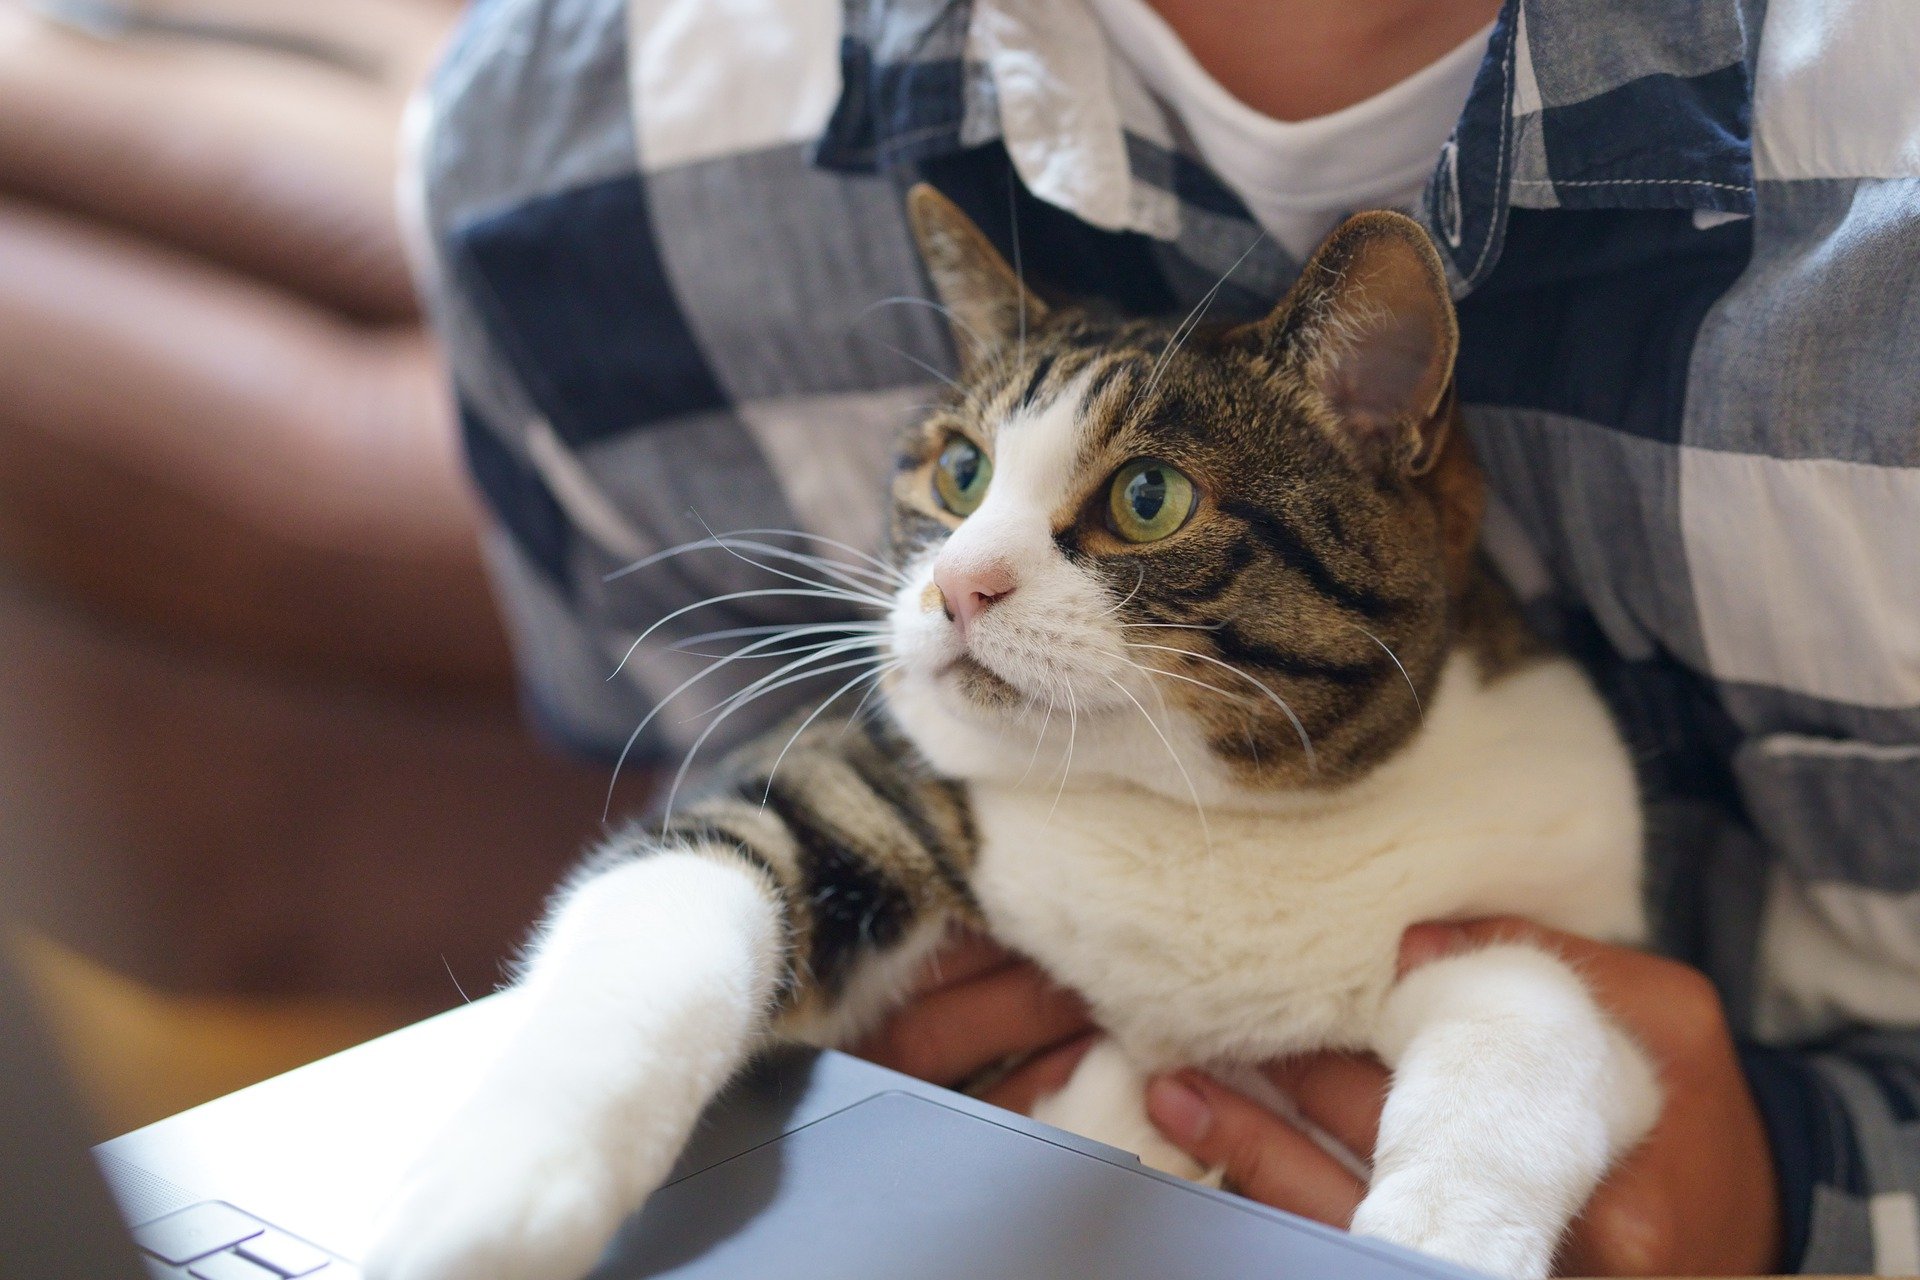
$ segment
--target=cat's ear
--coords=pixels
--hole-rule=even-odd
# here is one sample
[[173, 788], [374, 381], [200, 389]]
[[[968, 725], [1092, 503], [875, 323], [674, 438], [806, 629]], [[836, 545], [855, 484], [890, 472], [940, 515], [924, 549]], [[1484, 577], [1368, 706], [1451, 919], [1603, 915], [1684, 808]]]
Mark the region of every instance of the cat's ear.
[[1424, 230], [1408, 216], [1378, 210], [1349, 217], [1318, 249], [1291, 292], [1267, 318], [1243, 328], [1239, 334], [1306, 379], [1362, 458], [1411, 476], [1430, 470], [1440, 454], [1451, 417], [1453, 368], [1458, 346], [1458, 327], [1441, 262]]
[[953, 202], [927, 183], [916, 184], [907, 194], [907, 210], [920, 253], [941, 301], [948, 309], [963, 370], [974, 366], [1043, 321], [1048, 308], [1029, 291], [978, 227]]

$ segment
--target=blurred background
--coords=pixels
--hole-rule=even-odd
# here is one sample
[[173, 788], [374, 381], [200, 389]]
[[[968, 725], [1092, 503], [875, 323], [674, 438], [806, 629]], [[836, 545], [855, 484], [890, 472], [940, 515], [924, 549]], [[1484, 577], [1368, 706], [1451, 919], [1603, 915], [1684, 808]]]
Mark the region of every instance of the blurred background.
[[491, 989], [550, 886], [600, 824], [607, 775], [560, 759], [531, 738], [517, 714], [507, 648], [481, 571], [474, 502], [455, 448], [448, 396], [407, 279], [393, 197], [400, 113], [461, 9], [457, 0], [0, 0], [0, 841], [5, 909], [104, 1138]]

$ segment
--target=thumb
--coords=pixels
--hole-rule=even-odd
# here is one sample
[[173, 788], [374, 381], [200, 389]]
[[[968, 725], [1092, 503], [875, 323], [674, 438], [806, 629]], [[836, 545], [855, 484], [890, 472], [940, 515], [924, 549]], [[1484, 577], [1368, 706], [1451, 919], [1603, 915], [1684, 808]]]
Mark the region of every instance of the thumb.
[[1345, 1228], [1366, 1189], [1362, 1183], [1298, 1129], [1269, 1110], [1194, 1070], [1155, 1078], [1149, 1085], [1146, 1100], [1149, 1117], [1164, 1136], [1205, 1168], [1224, 1170], [1227, 1186], [1252, 1200]]

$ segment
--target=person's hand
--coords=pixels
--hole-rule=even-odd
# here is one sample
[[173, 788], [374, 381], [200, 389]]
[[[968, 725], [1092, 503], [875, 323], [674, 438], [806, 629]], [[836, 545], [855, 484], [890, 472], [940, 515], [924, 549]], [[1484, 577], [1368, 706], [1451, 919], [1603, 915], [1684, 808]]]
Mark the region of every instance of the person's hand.
[[942, 949], [924, 971], [913, 998], [852, 1052], [882, 1065], [944, 1086], [960, 1087], [1008, 1061], [1019, 1064], [978, 1093], [985, 1100], [1018, 1112], [1029, 1112], [1037, 1100], [1063, 1087], [1092, 1039], [1092, 1026], [1085, 1007], [1075, 996], [1050, 982], [1034, 965], [977, 934], [962, 934]]
[[[1703, 974], [1676, 962], [1507, 920], [1488, 920], [1459, 925], [1422, 925], [1408, 931], [1401, 948], [1401, 972], [1459, 949], [1506, 940], [1530, 941], [1560, 953], [1578, 968], [1601, 1004], [1650, 1052], [1666, 1089], [1664, 1110], [1652, 1133], [1612, 1170], [1569, 1234], [1557, 1262], [1561, 1273], [1588, 1275], [1762, 1274], [1778, 1269], [1781, 1220], [1771, 1153], [1762, 1122], [1742, 1073], [1718, 995]], [[1208, 1167], [1224, 1167], [1229, 1184], [1249, 1198], [1344, 1228], [1365, 1191], [1364, 1183], [1284, 1119], [1195, 1071], [1157, 1078], [1149, 1087], [1148, 1111], [1167, 1138]], [[1305, 1115], [1363, 1159], [1372, 1153], [1389, 1074], [1377, 1060], [1359, 1055], [1317, 1054], [1277, 1064], [1268, 1073]]]

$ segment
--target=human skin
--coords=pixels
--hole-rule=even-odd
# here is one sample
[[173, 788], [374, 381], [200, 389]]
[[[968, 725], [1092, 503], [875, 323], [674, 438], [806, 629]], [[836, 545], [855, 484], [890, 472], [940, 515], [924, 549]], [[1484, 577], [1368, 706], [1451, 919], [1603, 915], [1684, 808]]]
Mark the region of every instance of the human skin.
[[[1403, 972], [1445, 954], [1499, 940], [1525, 940], [1560, 952], [1586, 977], [1603, 1006], [1639, 1040], [1659, 1066], [1667, 1099], [1655, 1130], [1614, 1169], [1571, 1231], [1557, 1264], [1560, 1273], [1579, 1275], [1752, 1275], [1778, 1269], [1781, 1219], [1768, 1140], [1743, 1076], [1717, 992], [1702, 974], [1674, 961], [1503, 920], [1414, 927], [1402, 942]], [[1002, 1060], [1016, 1059], [1020, 1065], [981, 1093], [986, 1099], [1022, 1112], [1068, 1079], [1093, 1031], [1082, 1005], [1029, 964], [979, 938], [967, 937], [938, 956], [920, 993], [857, 1050], [875, 1061], [945, 1085], [961, 1085]], [[1149, 1085], [1148, 1111], [1166, 1136], [1206, 1166], [1225, 1168], [1228, 1184], [1249, 1198], [1345, 1228], [1364, 1191], [1363, 1184], [1286, 1120], [1199, 1072], [1159, 1077]], [[1313, 1122], [1363, 1156], [1370, 1154], [1388, 1081], [1387, 1069], [1368, 1056], [1324, 1052], [1272, 1065], [1267, 1072]]]
[[1197, 59], [1224, 88], [1247, 105], [1277, 120], [1297, 121], [1327, 114], [1375, 95], [1439, 59], [1495, 19], [1501, 0], [1198, 0], [1148, 0]]

